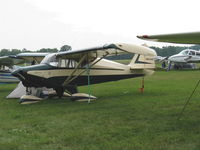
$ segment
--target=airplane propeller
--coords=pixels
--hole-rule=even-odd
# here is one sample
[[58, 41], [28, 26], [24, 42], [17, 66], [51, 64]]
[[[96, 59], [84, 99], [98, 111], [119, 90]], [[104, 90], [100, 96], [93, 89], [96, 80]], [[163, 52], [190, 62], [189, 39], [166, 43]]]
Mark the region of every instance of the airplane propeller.
[[159, 61], [160, 63], [161, 61], [162, 67], [162, 68], [166, 69], [168, 72], [169, 70], [170, 72], [172, 63], [169, 59], [169, 57], [163, 57], [158, 59]]

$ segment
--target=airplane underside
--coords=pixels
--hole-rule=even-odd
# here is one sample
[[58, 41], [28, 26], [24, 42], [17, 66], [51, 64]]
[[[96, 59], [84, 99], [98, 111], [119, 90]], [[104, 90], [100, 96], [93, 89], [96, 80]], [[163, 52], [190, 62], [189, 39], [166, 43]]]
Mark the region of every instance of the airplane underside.
[[[77, 99], [77, 96], [73, 96], [73, 94], [77, 93], [78, 94], [78, 90], [77, 86], [81, 86], [91, 84], [95, 84], [112, 81], [116, 81], [119, 80], [132, 78], [144, 76], [144, 74], [129, 74], [125, 75], [125, 74], [123, 75], [108, 75], [94, 76], [89, 76], [89, 82], [88, 80], [88, 76], [80, 76], [75, 79], [66, 86], [63, 87], [62, 84], [68, 77], [69, 76], [63, 76], [47, 78], [47, 79], [41, 77], [28, 75], [24, 77], [26, 78], [26, 80], [22, 80], [23, 85], [29, 88], [29, 87], [42, 88], [40, 87], [53, 88], [56, 92], [58, 97], [62, 98], [65, 91], [69, 94], [70, 94], [72, 98], [75, 97], [74, 99]], [[78, 100], [79, 99], [89, 99], [85, 97], [90, 97], [90, 95], [88, 96], [84, 96], [84, 98], [78, 95]], [[22, 102], [24, 102], [24, 98], [21, 98]], [[36, 101], [38, 101], [37, 99]], [[25, 100], [26, 102], [26, 99]]]
[[[23, 85], [27, 87], [43, 87], [52, 88], [61, 87], [63, 82], [67, 79], [68, 76], [63, 76], [47, 78], [47, 79], [45, 78], [34, 76], [27, 75], [26, 80], [22, 80]], [[125, 79], [133, 78], [137, 77], [141, 77], [145, 75], [143, 74], [129, 74], [125, 75], [110, 75], [92, 76], [94, 75], [89, 76], [90, 80], [90, 84], [96, 84], [105, 82], [114, 81]], [[79, 86], [88, 85], [88, 76], [79, 76], [71, 82], [70, 81], [69, 85], [74, 85]]]

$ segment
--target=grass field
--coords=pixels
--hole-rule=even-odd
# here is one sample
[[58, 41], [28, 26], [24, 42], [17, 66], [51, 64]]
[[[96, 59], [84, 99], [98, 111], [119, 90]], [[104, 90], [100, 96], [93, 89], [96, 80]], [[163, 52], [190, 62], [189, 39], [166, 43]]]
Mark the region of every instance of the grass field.
[[[109, 150], [200, 150], [200, 86], [194, 95], [180, 120], [177, 120], [178, 115], [200, 77], [200, 71], [196, 71], [172, 71], [168, 72], [162, 71], [156, 72], [153, 76], [145, 77], [145, 91], [143, 94], [139, 93], [141, 78], [131, 79], [101, 84], [92, 85], [92, 94], [98, 97], [98, 100], [89, 104], [84, 102], [74, 102], [65, 99], [55, 100], [50, 99], [39, 103], [28, 105], [20, 105], [17, 100], [6, 100], [5, 97], [16, 85], [0, 85], [0, 150], [33, 150], [37, 149], [44, 150]], [[88, 92], [88, 87], [81, 87], [80, 92]]]

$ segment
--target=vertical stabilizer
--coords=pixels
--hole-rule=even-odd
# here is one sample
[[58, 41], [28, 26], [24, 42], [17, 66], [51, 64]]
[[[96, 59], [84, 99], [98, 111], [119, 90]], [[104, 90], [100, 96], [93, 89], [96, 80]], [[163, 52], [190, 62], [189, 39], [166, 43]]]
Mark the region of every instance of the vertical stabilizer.
[[155, 63], [154, 58], [155, 56], [136, 54], [135, 54], [131, 61], [129, 65], [131, 69], [154, 69], [155, 67]]

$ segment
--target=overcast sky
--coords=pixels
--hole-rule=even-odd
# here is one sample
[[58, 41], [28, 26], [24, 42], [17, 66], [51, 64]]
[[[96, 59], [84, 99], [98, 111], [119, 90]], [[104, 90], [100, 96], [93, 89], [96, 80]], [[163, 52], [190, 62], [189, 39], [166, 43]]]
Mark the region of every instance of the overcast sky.
[[171, 33], [199, 31], [200, 25], [199, 14], [200, 12], [198, 0], [0, 0], [0, 49], [7, 48], [11, 49], [16, 48], [20, 49], [24, 48], [32, 50], [35, 50], [43, 48], [59, 48], [63, 45], [67, 44], [72, 46], [74, 48], [80, 48], [101, 45], [106, 43], [117, 42], [139, 44], [146, 43], [149, 45], [156, 45], [157, 43], [143, 41], [136, 38], [136, 35], [147, 34], [156, 34]]

